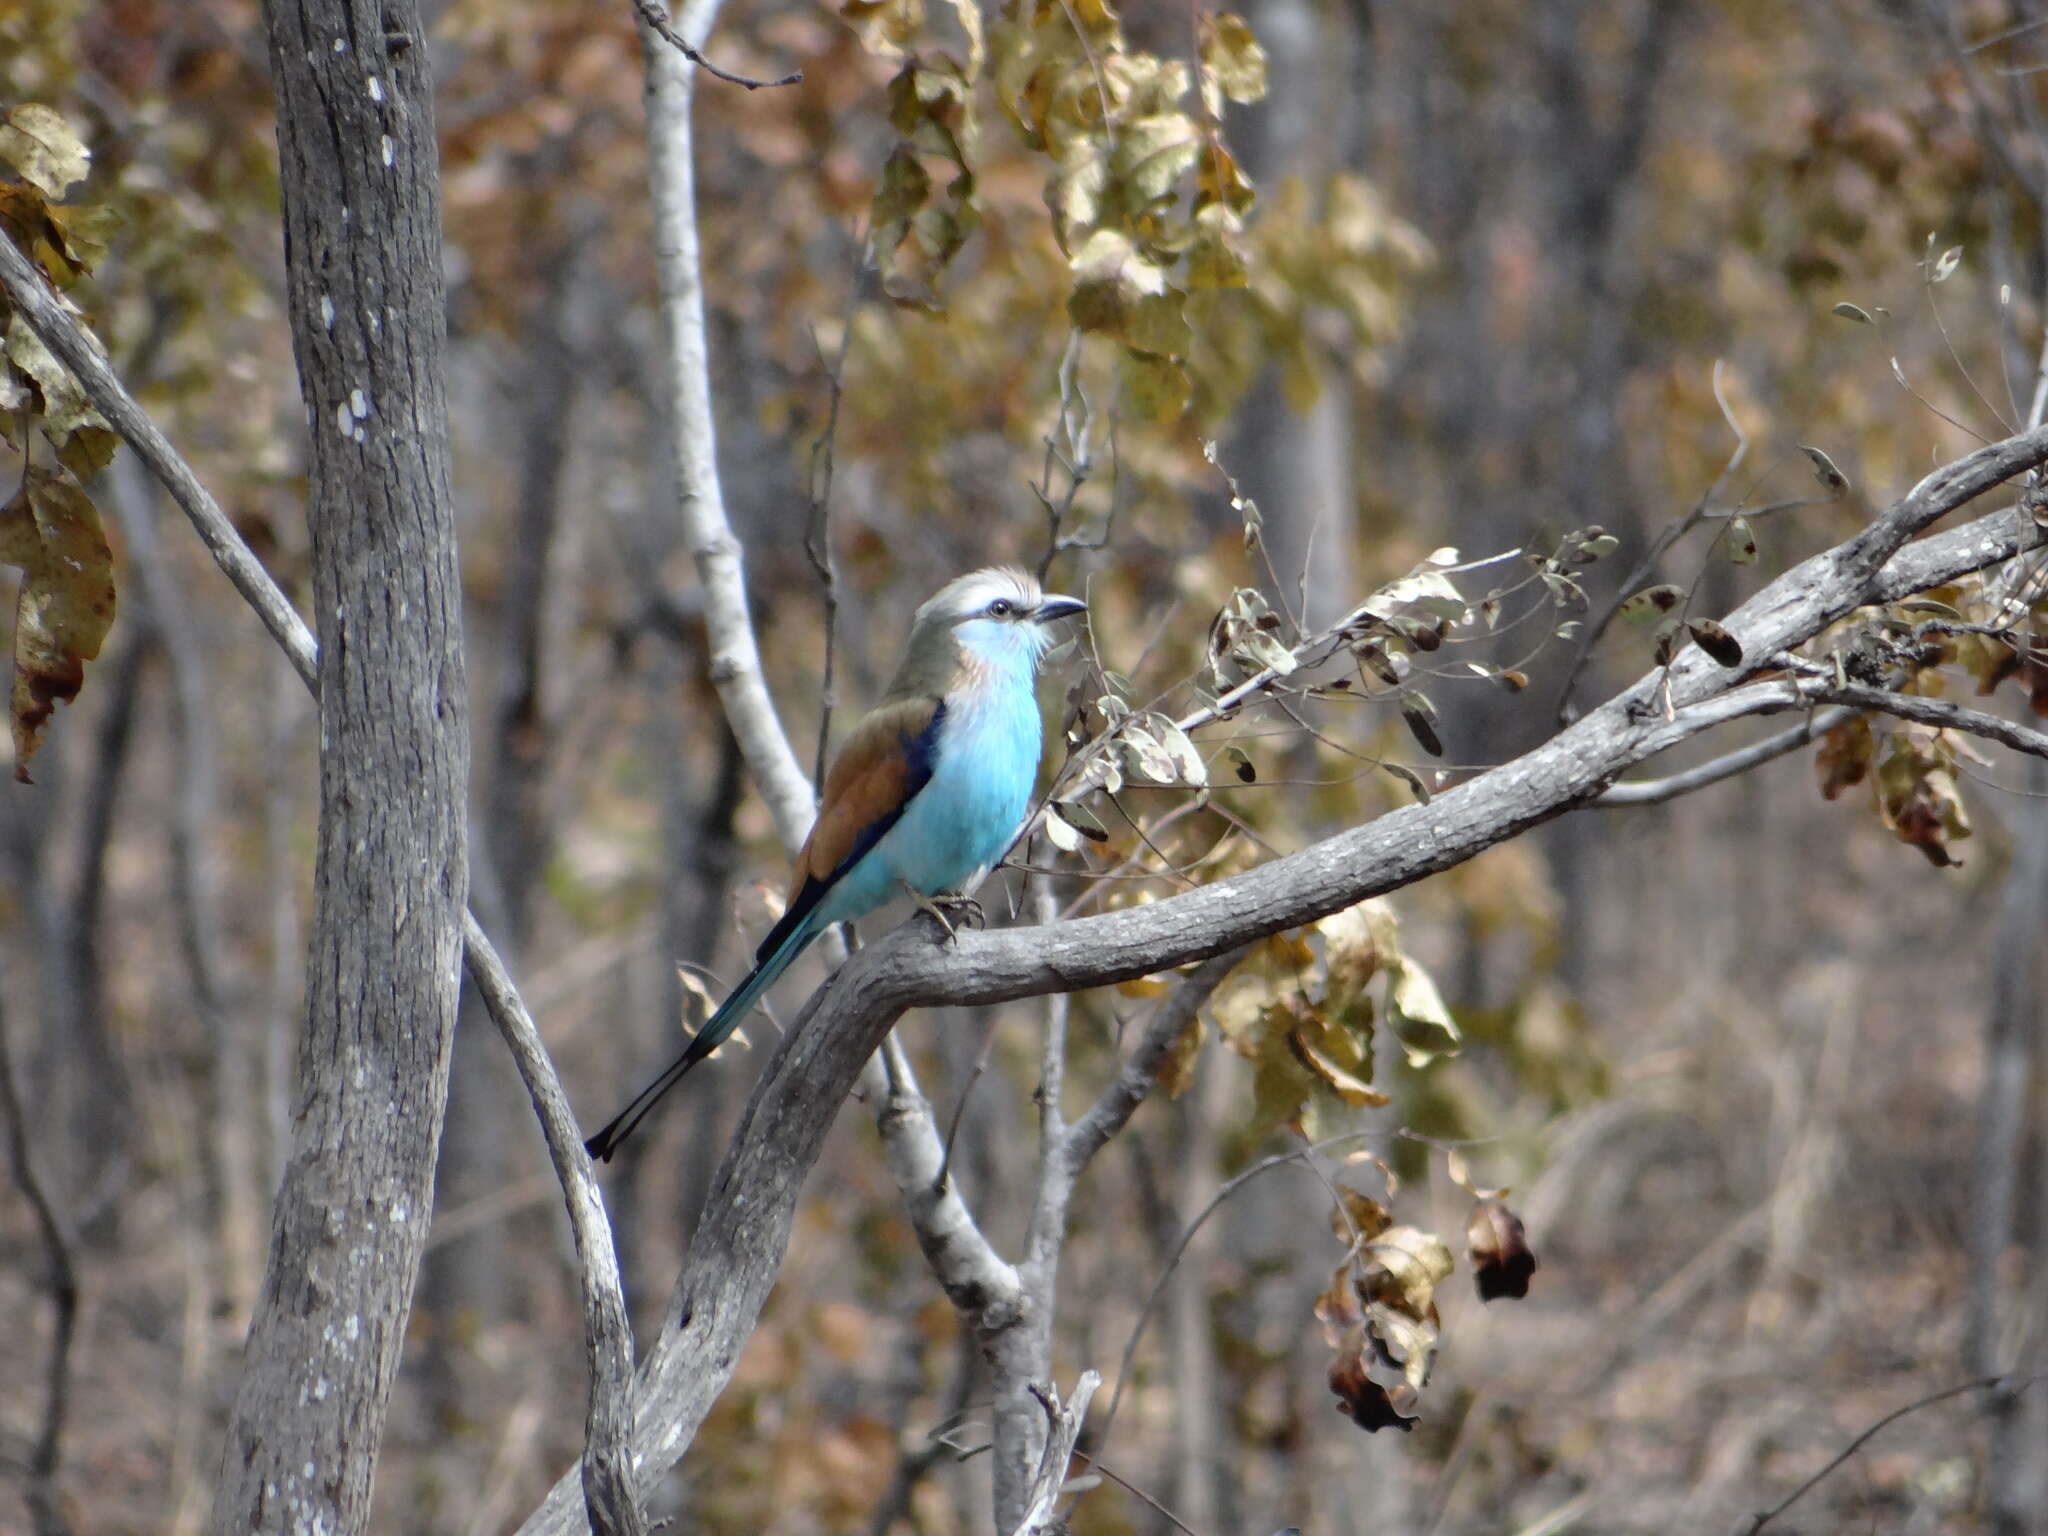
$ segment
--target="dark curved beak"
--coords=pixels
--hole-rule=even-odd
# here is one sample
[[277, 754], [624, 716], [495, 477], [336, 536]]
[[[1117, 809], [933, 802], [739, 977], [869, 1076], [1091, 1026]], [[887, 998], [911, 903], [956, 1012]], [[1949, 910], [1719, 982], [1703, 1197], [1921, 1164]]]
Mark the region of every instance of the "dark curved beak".
[[1041, 598], [1035, 614], [1036, 621], [1043, 623], [1087, 612], [1085, 600], [1059, 594], [1047, 594]]

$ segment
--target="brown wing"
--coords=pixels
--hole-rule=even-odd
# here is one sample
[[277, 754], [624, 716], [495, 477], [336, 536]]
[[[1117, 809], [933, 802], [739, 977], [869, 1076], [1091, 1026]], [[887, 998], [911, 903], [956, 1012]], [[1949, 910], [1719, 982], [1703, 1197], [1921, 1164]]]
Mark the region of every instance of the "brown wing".
[[795, 862], [786, 911], [762, 944], [759, 953], [767, 956], [808, 916], [839, 876], [874, 846], [900, 818], [906, 806], [931, 778], [945, 706], [940, 698], [920, 697], [883, 705], [864, 717], [844, 743], [827, 773], [820, 812]]

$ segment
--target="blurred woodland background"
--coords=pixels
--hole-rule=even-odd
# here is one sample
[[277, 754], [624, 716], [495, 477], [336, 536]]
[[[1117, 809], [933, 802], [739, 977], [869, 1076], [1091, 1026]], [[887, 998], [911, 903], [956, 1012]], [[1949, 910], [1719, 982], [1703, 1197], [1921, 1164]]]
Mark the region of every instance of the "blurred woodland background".
[[[1091, 598], [1093, 656], [1139, 705], [1202, 671], [1209, 618], [1243, 586], [1312, 625], [1451, 545], [1470, 561], [1600, 526], [1621, 548], [1583, 574], [1596, 617], [1639, 556], [1710, 493], [1745, 433], [1721, 506], [1816, 499], [1811, 443], [1852, 483], [1848, 494], [1756, 518], [1754, 566], [1731, 562], [1717, 523], [1672, 545], [1653, 572], [1714, 614], [2028, 409], [2048, 292], [2048, 16], [2029, 1], [1737, 0], [1240, 0], [1265, 62], [1264, 100], [1221, 105], [1253, 204], [1230, 243], [1249, 280], [1190, 297], [1186, 410], [1074, 345], [1045, 175], [982, 82], [972, 199], [925, 187], [880, 273], [863, 260], [891, 150], [894, 5], [733, 0], [707, 51], [729, 69], [805, 80], [760, 92], [700, 82], [695, 138], [722, 474], [783, 722], [804, 754], [878, 696], [914, 604], [959, 570], [1047, 551], [1047, 504], [1072, 496], [1052, 584]], [[1356, 1186], [1452, 1241], [1461, 1270], [1438, 1294], [1445, 1342], [1411, 1432], [1367, 1434], [1334, 1409], [1316, 1301], [1343, 1255], [1321, 1179], [1277, 1166], [1225, 1201], [1172, 1269], [1102, 1461], [1198, 1533], [1728, 1530], [1783, 1498], [1886, 1411], [1970, 1378], [2044, 1368], [2047, 1086], [2037, 1045], [2048, 779], [2018, 756], [1964, 756], [1942, 832], [1913, 847], [1856, 787], [1824, 800], [1811, 748], [1666, 805], [1581, 811], [1392, 899], [1466, 1037], [1462, 1052], [1415, 1067], [1388, 1042], [1373, 1082], [1391, 1101], [1321, 1125], [1375, 1128]], [[445, 178], [451, 410], [473, 708], [475, 909], [513, 962], [586, 1127], [600, 1123], [742, 971], [786, 868], [717, 706], [667, 464], [639, 48], [631, 7], [588, 0], [457, 0], [430, 8]], [[0, 791], [0, 999], [35, 1153], [66, 1214], [79, 1293], [60, 1495], [80, 1532], [199, 1529], [268, 1237], [300, 1010], [316, 784], [311, 707], [287, 665], [125, 452], [95, 487], [123, 573], [121, 615], [76, 704], [57, 713], [28, 784]], [[93, 151], [85, 200], [121, 215], [81, 302], [136, 390], [303, 608], [305, 423], [285, 324], [273, 109], [259, 15], [249, 0], [16, 0], [0, 13], [0, 101], [58, 107]], [[952, 1533], [987, 1528], [986, 1459], [955, 1460], [987, 1395], [976, 1354], [921, 1262], [865, 1116], [852, 1113], [805, 1191], [787, 1268], [731, 1386], [657, 1504], [685, 1530]], [[524, 1096], [479, 1008], [464, 1003], [432, 1238], [377, 1484], [381, 1530], [485, 1533], [516, 1525], [581, 1448], [582, 1353], [560, 1200]], [[1386, 706], [1240, 723], [1207, 806], [1171, 823], [1170, 856], [1226, 870], [1409, 801], [1402, 777], [1498, 762], [1551, 735], [1576, 645], [1547, 610], [1469, 656], [1528, 677], [1520, 692], [1478, 676], [1432, 689], [1439, 762]], [[1299, 1142], [1215, 1028], [1080, 1185], [1061, 1279], [1056, 1368], [1108, 1376], [1187, 1225], [1233, 1177]], [[2048, 1392], [1957, 1395], [1878, 1437], [1784, 1518], [1792, 1530], [2048, 1531]], [[968, 1089], [953, 1169], [992, 1236], [1009, 1243], [1026, 1215], [1039, 1004], [910, 1016], [903, 1031], [943, 1121]], [[636, 1320], [652, 1325], [770, 1024], [761, 1017], [631, 1145], [607, 1183]], [[53, 1337], [48, 1254], [14, 1185], [0, 1230], [0, 1528], [22, 1529]], [[1508, 1186], [1542, 1264], [1526, 1300], [1482, 1306], [1467, 1282], [1454, 1146], [1479, 1184]], [[1078, 911], [1158, 897], [1174, 880], [1087, 880], [1146, 848], [1108, 813], [1057, 884]], [[1142, 984], [1074, 1000], [1075, 1071], [1100, 1077]], [[1595, 645], [1572, 697], [1589, 704], [1652, 663], [1646, 632], [1618, 624]], [[1199, 8], [1131, 0], [1121, 19], [1131, 50], [1187, 59]], [[1072, 1528], [1095, 1536], [1175, 1528], [1149, 1501], [1107, 1483], [1076, 1502]], [[1098, 413], [1095, 454], [1079, 486], [1052, 455], [1064, 370]], [[914, 24], [964, 59], [967, 11], [934, 1]], [[1123, 804], [1156, 824], [1193, 792], [1137, 785]], [[1081, 654], [1047, 688], [1100, 691]], [[1262, 560], [1223, 470], [1263, 516]], [[825, 678], [826, 550], [837, 635]]]

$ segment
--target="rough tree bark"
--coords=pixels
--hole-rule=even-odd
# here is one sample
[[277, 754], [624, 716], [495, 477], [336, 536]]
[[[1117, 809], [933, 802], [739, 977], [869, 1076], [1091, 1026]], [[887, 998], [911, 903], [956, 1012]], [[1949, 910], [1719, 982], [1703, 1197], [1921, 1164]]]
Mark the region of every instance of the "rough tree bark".
[[227, 1435], [213, 1514], [218, 1531], [366, 1530], [376, 1455], [430, 1214], [432, 1173], [446, 1096], [468, 880], [465, 832], [468, 737], [442, 364], [444, 328], [436, 138], [425, 33], [411, 0], [271, 0], [264, 12], [277, 94], [289, 310], [312, 440], [308, 511], [319, 641], [320, 817], [305, 1026], [294, 1093], [292, 1143], [274, 1217], [269, 1262]]

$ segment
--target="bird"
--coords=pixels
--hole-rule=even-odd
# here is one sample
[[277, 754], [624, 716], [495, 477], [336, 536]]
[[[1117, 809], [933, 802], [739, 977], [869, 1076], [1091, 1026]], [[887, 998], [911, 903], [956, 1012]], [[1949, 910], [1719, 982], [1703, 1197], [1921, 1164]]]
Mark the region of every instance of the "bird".
[[607, 1162], [661, 1097], [728, 1036], [780, 976], [828, 927], [864, 917], [900, 894], [908, 896], [952, 934], [952, 926], [933, 898], [964, 895], [1007, 849], [1021, 827], [1037, 776], [1042, 744], [1034, 681], [1057, 621], [1087, 611], [1082, 599], [1042, 592], [1039, 581], [1018, 567], [996, 566], [954, 578], [916, 610], [900, 665], [880, 703], [849, 733], [826, 775], [816, 819], [794, 863], [785, 910], [756, 951], [754, 966], [674, 1062], [584, 1145], [591, 1157]]

